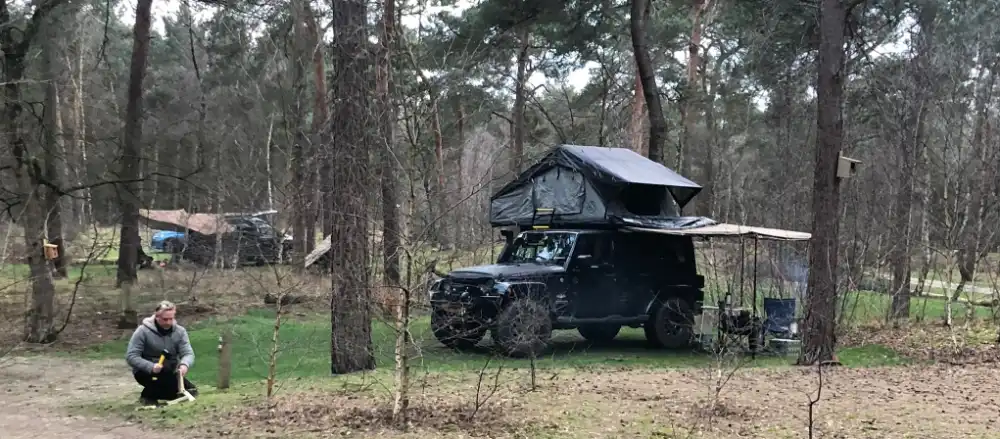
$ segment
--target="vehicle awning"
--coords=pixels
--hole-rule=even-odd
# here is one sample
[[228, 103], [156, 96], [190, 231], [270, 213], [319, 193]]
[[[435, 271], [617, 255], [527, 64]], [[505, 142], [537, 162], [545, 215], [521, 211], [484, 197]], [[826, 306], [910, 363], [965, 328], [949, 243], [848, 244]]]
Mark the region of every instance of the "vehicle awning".
[[678, 229], [661, 229], [634, 227], [627, 227], [626, 229], [639, 232], [654, 233], [683, 236], [712, 237], [751, 237], [757, 239], [784, 241], [806, 241], [812, 238], [810, 233], [769, 228], [731, 224], [720, 223], [706, 226]]

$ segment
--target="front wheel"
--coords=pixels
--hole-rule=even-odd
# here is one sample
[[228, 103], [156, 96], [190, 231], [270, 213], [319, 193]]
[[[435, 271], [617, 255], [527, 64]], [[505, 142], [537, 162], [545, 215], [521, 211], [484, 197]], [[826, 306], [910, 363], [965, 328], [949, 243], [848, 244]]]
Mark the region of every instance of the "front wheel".
[[503, 353], [513, 357], [537, 357], [548, 349], [551, 338], [552, 324], [547, 307], [541, 302], [528, 299], [518, 299], [506, 306], [497, 318], [496, 325], [493, 331], [493, 339]]
[[644, 326], [644, 331], [648, 342], [655, 347], [671, 349], [677, 349], [691, 346], [693, 339], [694, 313], [689, 303], [681, 298], [671, 298], [659, 302], [650, 318]]
[[431, 321], [431, 325], [432, 331], [436, 339], [444, 345], [452, 349], [461, 350], [471, 350], [480, 342], [485, 335], [486, 330], [479, 324], [475, 322], [471, 322], [462, 317], [453, 315], [444, 310], [437, 309], [432, 312]]

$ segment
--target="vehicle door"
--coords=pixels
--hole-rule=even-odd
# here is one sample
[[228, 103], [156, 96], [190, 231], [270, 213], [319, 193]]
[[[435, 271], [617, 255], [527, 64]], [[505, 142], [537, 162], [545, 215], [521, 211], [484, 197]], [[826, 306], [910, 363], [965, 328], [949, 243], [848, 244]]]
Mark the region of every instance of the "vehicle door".
[[574, 295], [574, 307], [577, 317], [600, 317], [617, 314], [621, 314], [624, 310], [620, 292], [617, 286], [617, 273], [613, 261], [614, 243], [609, 234], [598, 233], [594, 234], [580, 234], [570, 267], [572, 287]]

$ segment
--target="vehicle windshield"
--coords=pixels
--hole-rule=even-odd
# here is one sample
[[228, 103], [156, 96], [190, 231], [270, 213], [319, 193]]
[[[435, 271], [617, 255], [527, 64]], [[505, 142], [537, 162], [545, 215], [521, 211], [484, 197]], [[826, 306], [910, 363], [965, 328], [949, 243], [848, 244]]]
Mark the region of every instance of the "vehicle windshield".
[[565, 232], [525, 232], [518, 236], [511, 245], [509, 256], [502, 262], [513, 263], [536, 263], [548, 265], [563, 265], [569, 257], [577, 237], [577, 233]]

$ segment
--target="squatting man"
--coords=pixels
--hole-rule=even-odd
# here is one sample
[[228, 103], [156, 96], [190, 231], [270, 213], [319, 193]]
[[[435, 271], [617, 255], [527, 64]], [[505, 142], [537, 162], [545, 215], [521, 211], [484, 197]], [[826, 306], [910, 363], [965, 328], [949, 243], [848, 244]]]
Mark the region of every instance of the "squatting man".
[[[197, 388], [185, 377], [193, 364], [195, 355], [186, 330], [176, 322], [176, 306], [168, 301], [161, 301], [152, 316], [144, 318], [131, 337], [126, 353], [126, 361], [131, 368], [135, 379], [143, 388], [139, 398], [142, 405], [156, 405], [159, 400], [172, 400], [178, 396], [178, 377], [184, 380], [184, 386], [193, 396], [197, 396]], [[162, 365], [159, 361], [162, 354], [164, 358]]]

